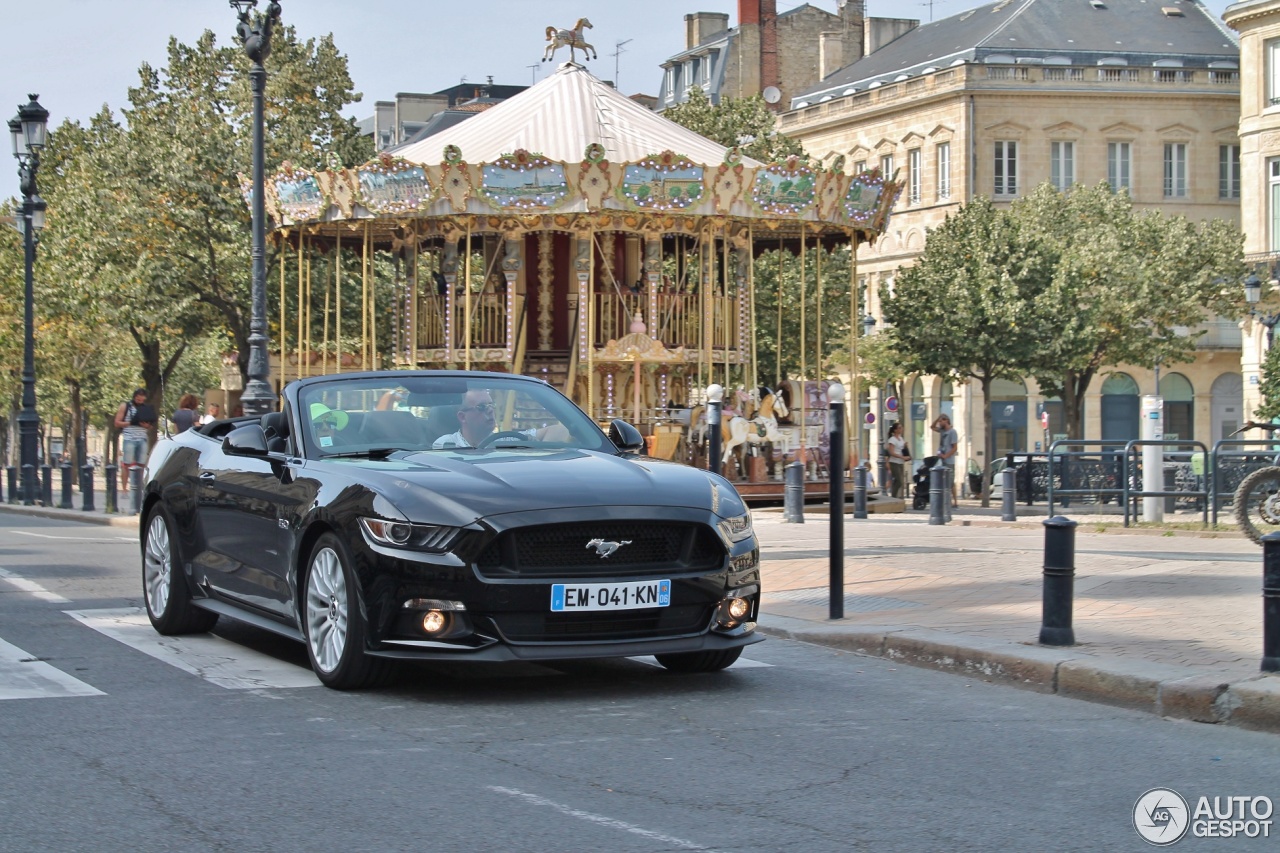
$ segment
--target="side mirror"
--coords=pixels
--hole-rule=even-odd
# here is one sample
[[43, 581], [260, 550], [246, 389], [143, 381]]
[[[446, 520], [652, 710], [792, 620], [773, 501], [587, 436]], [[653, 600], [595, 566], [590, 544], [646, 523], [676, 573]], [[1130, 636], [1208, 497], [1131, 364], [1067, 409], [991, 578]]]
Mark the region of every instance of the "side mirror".
[[267, 440], [264, 430], [259, 424], [248, 424], [232, 430], [224, 439], [222, 445], [222, 450], [226, 455], [237, 456], [264, 457], [268, 455]]
[[618, 449], [622, 454], [637, 454], [643, 451], [645, 447], [645, 441], [639, 430], [624, 420], [616, 419], [611, 422], [608, 432], [609, 439]]

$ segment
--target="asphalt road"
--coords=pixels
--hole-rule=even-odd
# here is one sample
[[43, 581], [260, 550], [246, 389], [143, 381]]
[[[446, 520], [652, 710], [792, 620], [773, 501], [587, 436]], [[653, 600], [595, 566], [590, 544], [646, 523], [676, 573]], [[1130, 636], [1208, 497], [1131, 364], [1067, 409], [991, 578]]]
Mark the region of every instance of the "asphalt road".
[[[0, 515], [0, 850], [7, 851], [654, 851], [1148, 850], [1132, 827], [1134, 801], [1152, 787], [1170, 787], [1187, 798], [1265, 795], [1279, 801], [1280, 737], [1240, 730], [1182, 723], [775, 639], [749, 648], [746, 662], [713, 676], [678, 676], [637, 659], [560, 665], [430, 666], [407, 668], [391, 688], [361, 693], [326, 691], [307, 672], [302, 648], [225, 620], [214, 638], [160, 640], [140, 616], [138, 549], [131, 531]], [[1280, 819], [1269, 840], [1183, 838], [1177, 850], [1276, 849]]]

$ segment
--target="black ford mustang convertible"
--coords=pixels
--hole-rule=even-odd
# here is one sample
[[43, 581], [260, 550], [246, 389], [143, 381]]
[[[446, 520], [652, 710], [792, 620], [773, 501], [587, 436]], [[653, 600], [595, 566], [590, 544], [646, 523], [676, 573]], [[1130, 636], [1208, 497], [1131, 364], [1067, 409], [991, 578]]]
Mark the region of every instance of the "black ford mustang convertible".
[[225, 615], [305, 642], [314, 671], [328, 687], [355, 688], [379, 682], [398, 660], [546, 660], [653, 655], [668, 669], [689, 673], [727, 668], [754, 641], [760, 591], [758, 548], [749, 512], [730, 483], [703, 470], [643, 457], [643, 436], [625, 421], [613, 421], [607, 435], [573, 403], [542, 381], [508, 374], [398, 371], [315, 377], [286, 385], [281, 412], [208, 424], [157, 444], [148, 465], [141, 528], [144, 595], [151, 624], [162, 634], [204, 632]]

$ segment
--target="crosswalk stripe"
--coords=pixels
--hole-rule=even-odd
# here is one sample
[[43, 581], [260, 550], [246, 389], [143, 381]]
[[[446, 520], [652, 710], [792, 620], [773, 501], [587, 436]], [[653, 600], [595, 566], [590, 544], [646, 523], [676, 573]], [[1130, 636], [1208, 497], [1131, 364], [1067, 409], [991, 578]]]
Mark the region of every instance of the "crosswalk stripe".
[[0, 579], [15, 588], [28, 593], [38, 599], [54, 603], [70, 603], [70, 600], [56, 593], [51, 592], [34, 582], [19, 576], [0, 567]]
[[125, 645], [226, 689], [294, 688], [318, 686], [320, 682], [310, 670], [280, 660], [211, 634], [168, 637], [156, 633], [143, 608], [121, 608], [65, 612], [85, 625]]
[[92, 696], [105, 694], [93, 687], [70, 676], [45, 662], [37, 660], [29, 653], [0, 639], [0, 700]]

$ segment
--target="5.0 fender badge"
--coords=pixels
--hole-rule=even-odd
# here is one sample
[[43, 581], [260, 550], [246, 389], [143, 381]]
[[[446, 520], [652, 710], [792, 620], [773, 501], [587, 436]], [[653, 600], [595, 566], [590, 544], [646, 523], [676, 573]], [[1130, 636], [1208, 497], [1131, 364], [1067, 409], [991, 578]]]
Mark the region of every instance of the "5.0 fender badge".
[[589, 540], [585, 547], [590, 548], [594, 548], [598, 556], [602, 558], [606, 558], [610, 556], [623, 546], [631, 544], [631, 540], [613, 541], [607, 541], [600, 538]]

